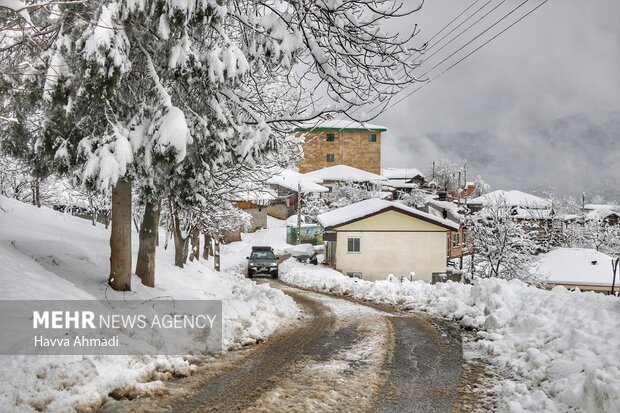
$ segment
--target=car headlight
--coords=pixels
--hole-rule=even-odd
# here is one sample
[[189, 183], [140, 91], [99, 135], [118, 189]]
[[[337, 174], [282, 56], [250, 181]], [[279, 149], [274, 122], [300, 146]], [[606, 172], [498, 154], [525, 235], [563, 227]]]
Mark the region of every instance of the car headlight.
[[249, 267], [252, 268], [256, 268], [256, 265], [254, 264], [249, 264]]
[[279, 264], [276, 262], [272, 262], [271, 264], [270, 262], [270, 266], [275, 267]]

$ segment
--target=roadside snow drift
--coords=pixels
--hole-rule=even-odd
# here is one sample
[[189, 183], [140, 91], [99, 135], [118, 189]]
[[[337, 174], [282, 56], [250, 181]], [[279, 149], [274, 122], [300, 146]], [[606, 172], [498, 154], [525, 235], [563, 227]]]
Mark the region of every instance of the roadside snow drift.
[[[281, 292], [266, 285], [260, 285], [232, 273], [218, 273], [213, 270], [210, 262], [194, 262], [182, 269], [175, 267], [172, 248], [158, 250], [155, 288], [144, 287], [137, 276], [132, 279], [132, 292], [121, 293], [108, 289], [106, 280], [109, 269], [109, 231], [100, 225], [93, 227], [90, 221], [0, 197], [0, 299], [7, 300], [119, 300], [146, 300], [166, 297], [178, 300], [223, 300], [223, 351], [229, 350], [264, 339], [297, 316], [298, 310], [292, 299]], [[0, 411], [5, 412], [63, 412], [96, 409], [106, 401], [110, 392], [120, 395], [142, 396], [160, 391], [163, 380], [171, 377], [189, 375], [194, 368], [189, 357], [169, 356], [0, 356]], [[134, 234], [134, 264], [138, 236]]]
[[289, 260], [282, 264], [280, 272], [282, 280], [291, 284], [320, 291], [351, 296], [369, 301], [392, 304], [404, 309], [426, 311], [436, 315], [460, 321], [462, 327], [477, 329], [479, 340], [475, 344], [488, 355], [489, 361], [507, 370], [515, 379], [502, 382], [498, 390], [508, 412], [564, 412], [611, 413], [620, 412], [620, 298], [594, 293], [571, 292], [560, 286], [550, 291], [538, 289], [516, 280], [478, 279], [473, 286], [449, 282], [435, 285], [392, 278], [384, 281], [370, 282], [347, 277], [333, 270], [319, 266], [305, 265]]

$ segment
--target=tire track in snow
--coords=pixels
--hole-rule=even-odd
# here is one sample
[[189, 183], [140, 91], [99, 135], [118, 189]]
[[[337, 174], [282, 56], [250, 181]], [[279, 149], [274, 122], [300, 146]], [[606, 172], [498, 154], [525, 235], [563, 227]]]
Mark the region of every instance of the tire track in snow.
[[306, 310], [308, 317], [300, 327], [281, 333], [254, 347], [207, 364], [194, 376], [177, 382], [175, 394], [119, 404], [114, 412], [263, 412], [451, 412], [459, 395], [458, 387], [462, 360], [460, 330], [450, 325], [433, 325], [440, 321], [397, 311], [392, 308], [295, 288], [274, 280], [267, 280], [273, 287], [281, 289]]

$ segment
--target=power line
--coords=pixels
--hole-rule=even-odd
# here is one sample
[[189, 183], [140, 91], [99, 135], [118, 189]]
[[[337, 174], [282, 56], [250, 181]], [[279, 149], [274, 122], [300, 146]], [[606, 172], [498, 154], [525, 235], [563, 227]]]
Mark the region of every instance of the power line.
[[[462, 16], [481, 0], [474, 0], [472, 3], [458, 14], [449, 22], [424, 43], [424, 45], [428, 45], [428, 44]], [[493, 0], [489, 0], [484, 5], [469, 16], [454, 29], [453, 29], [445, 36], [433, 44], [430, 48], [426, 49], [427, 51], [431, 49], [438, 44], [448, 35], [452, 33], [457, 28], [467, 21], [476, 14]], [[313, 131], [319, 126], [322, 121], [320, 119], [315, 122], [314, 126], [305, 132], [305, 134], [309, 133]], [[350, 113], [354, 113], [361, 109], [359, 105], [358, 107], [354, 108]], [[402, 67], [395, 73], [398, 74], [404, 71]], [[352, 120], [349, 124], [344, 126], [341, 130], [345, 128], [349, 125], [355, 122]], [[414, 56], [411, 56], [406, 60], [410, 60]], [[313, 140], [318, 137], [315, 137], [310, 139]], [[396, 92], [397, 94], [403, 90]], [[418, 50], [417, 52], [421, 54]], [[403, 81], [405, 78], [403, 76]]]
[[[459, 60], [409, 93], [396, 101], [386, 105], [380, 113], [386, 111], [400, 103], [415, 93], [465, 60], [469, 57], [488, 44], [521, 21], [547, 3], [550, 0], [544, 0], [544, 1], [529, 11], [476, 48]], [[487, 32], [509, 16], [530, 0], [526, 0], [518, 5], [500, 19], [486, 29], [463, 46], [436, 65], [425, 73], [426, 75], [433, 70], [470, 44], [482, 35]], [[352, 121], [337, 130], [341, 131], [356, 121]], [[313, 131], [319, 125], [316, 125], [306, 133]], [[372, 111], [373, 107], [369, 110]], [[316, 139], [316, 137], [311, 139]]]
[[[483, 34], [494, 27], [530, 0], [526, 0], [476, 36], [456, 51], [452, 53], [438, 64], [420, 76], [421, 77], [426, 75], [453, 56], [465, 47], [469, 45]], [[478, 13], [494, 0], [489, 0], [460, 23], [448, 33], [432, 45], [428, 50], [435, 46]], [[500, 3], [453, 38], [446, 43], [442, 48], [459, 37], [481, 21], [505, 2], [505, 0], [502, 0]], [[475, 5], [480, 0], [476, 0], [468, 7], [460, 13], [454, 18], [437, 33], [433, 37], [435, 37]], [[370, 112], [384, 105], [384, 107], [375, 117], [380, 113], [390, 107], [390, 99], [385, 104], [381, 103], [369, 109]], [[320, 124], [318, 119], [314, 126], [305, 133], [313, 132]], [[362, 107], [358, 106], [346, 115], [348, 116], [360, 110]], [[339, 129], [341, 131], [356, 121], [351, 120], [350, 122]], [[395, 95], [409, 88], [412, 85], [408, 85], [401, 90], [393, 94]], [[428, 82], [426, 82], [413, 91], [421, 89]], [[435, 53], [424, 60], [421, 64], [429, 60]], [[312, 140], [319, 138], [315, 137], [310, 139]], [[397, 73], [404, 70], [401, 68]]]
[[503, 4], [504, 4], [506, 0], [502, 0], [502, 1], [469, 26], [464, 30], [460, 32], [460, 33], [450, 40], [439, 49], [426, 58], [421, 64], [422, 64], [430, 59], [458, 38], [469, 30], [475, 25], [477, 24], [498, 8]]
[[398, 100], [392, 103], [385, 108], [385, 111], [395, 106], [412, 95], [423, 87], [427, 85], [453, 68], [462, 62], [495, 39], [518, 23], [531, 14], [537, 10], [550, 0], [544, 0], [544, 1], [525, 14], [482, 44], [476, 48], [459, 60], [419, 87]]

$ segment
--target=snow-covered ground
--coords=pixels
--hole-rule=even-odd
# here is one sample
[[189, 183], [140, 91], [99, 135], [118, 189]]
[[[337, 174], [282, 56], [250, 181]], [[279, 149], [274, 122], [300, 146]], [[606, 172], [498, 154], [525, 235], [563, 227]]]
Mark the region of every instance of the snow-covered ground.
[[[194, 262], [182, 269], [173, 266], [173, 249], [158, 248], [155, 289], [144, 287], [136, 276], [132, 281], [132, 292], [118, 293], [106, 287], [109, 268], [109, 231], [99, 225], [94, 228], [89, 221], [60, 213], [47, 208], [37, 208], [0, 196], [0, 300], [16, 300], [123, 299], [147, 300], [158, 297], [171, 297], [177, 300], [219, 299], [223, 301], [223, 350], [230, 350], [265, 338], [297, 317], [298, 309], [291, 298], [265, 284], [259, 285], [232, 272], [214, 272], [211, 262]], [[174, 375], [187, 375], [194, 368], [187, 357], [171, 356], [0, 356], [0, 412], [31, 412], [35, 411], [64, 412], [91, 407], [95, 409], [104, 402], [112, 390], [118, 389], [139, 395], [155, 392], [162, 386], [161, 380]], [[247, 246], [239, 245], [224, 253], [224, 262], [242, 262], [247, 254], [244, 250]], [[137, 251], [137, 234], [134, 233], [134, 264]], [[284, 231], [281, 227], [271, 232]], [[276, 226], [279, 221], [269, 221]]]
[[369, 301], [392, 304], [407, 310], [419, 310], [459, 321], [463, 327], [477, 329], [478, 340], [474, 345], [484, 353], [490, 362], [504, 369], [511, 377], [498, 384], [497, 391], [508, 412], [564, 412], [611, 413], [620, 411], [620, 302], [616, 297], [593, 293], [571, 292], [562, 287], [557, 287], [550, 291], [535, 288], [516, 280], [478, 279], [473, 286], [449, 282], [435, 285], [398, 279], [370, 282], [347, 277], [333, 270], [321, 266], [305, 265], [288, 259], [280, 268], [281, 280], [291, 284], [320, 291], [351, 296]]

